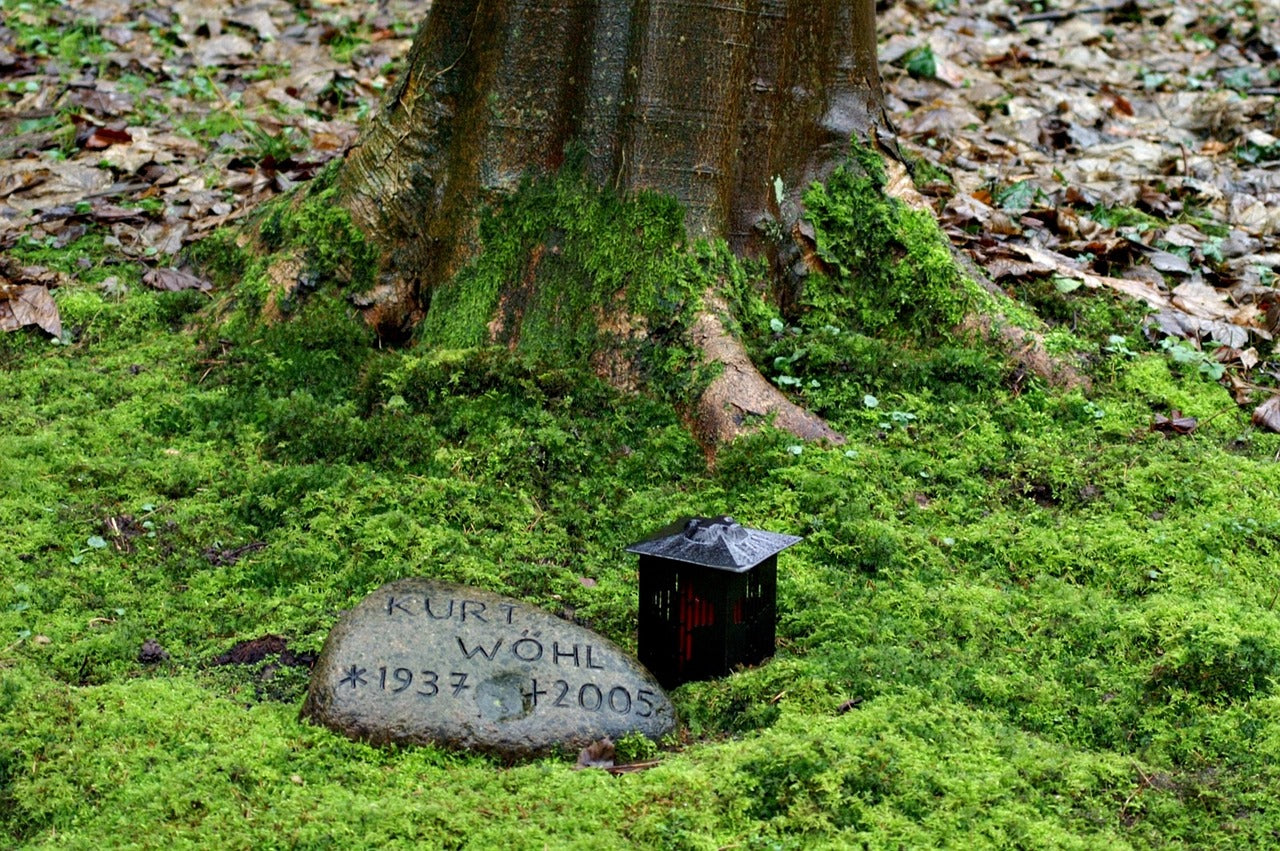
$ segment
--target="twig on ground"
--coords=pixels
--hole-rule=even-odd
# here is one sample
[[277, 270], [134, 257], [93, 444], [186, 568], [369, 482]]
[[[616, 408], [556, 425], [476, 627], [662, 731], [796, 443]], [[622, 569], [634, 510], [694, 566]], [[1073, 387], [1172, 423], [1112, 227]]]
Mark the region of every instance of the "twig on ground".
[[1017, 21], [1018, 25], [1037, 22], [1056, 22], [1070, 19], [1075, 16], [1119, 11], [1129, 4], [1128, 2], [1105, 5], [1097, 5], [1079, 8], [1054, 10], [1035, 13], [1020, 17]]
[[660, 764], [660, 760], [652, 760], [652, 761], [632, 763], [607, 767], [604, 770], [612, 774], [617, 775], [642, 771], [656, 766]]

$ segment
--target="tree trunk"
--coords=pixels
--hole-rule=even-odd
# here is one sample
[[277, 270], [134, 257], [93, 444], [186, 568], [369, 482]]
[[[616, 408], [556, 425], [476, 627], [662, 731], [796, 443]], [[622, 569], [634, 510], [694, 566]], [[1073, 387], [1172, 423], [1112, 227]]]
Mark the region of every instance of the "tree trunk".
[[[436, 0], [409, 53], [408, 66], [360, 143], [349, 154], [338, 177], [342, 203], [383, 254], [378, 289], [365, 300], [366, 318], [386, 336], [403, 334], [422, 320], [438, 287], [451, 279], [475, 254], [479, 211], [513, 191], [529, 174], [554, 174], [576, 150], [590, 179], [625, 195], [648, 189], [677, 198], [686, 211], [686, 229], [692, 237], [724, 238], [740, 254], [769, 258], [786, 302], [786, 271], [801, 254], [789, 235], [800, 214], [800, 193], [846, 158], [851, 137], [882, 123], [882, 107], [874, 29], [874, 0], [514, 0]], [[777, 415], [780, 426], [837, 441], [840, 436], [794, 406], [750, 368], [750, 362], [708, 311], [696, 324], [697, 343], [725, 369], [698, 409], [699, 431], [717, 441], [732, 437], [747, 415]]]
[[584, 147], [590, 177], [625, 193], [648, 188], [674, 197], [686, 207], [691, 235], [726, 238], [736, 252], [762, 253], [759, 222], [782, 215], [774, 189], [780, 179], [786, 207], [797, 208], [798, 194], [847, 155], [851, 134], [864, 133], [880, 119], [882, 106], [874, 36], [874, 0], [724, 0], [716, 3], [660, 0], [436, 0], [409, 54], [408, 65], [371, 128], [347, 158], [341, 180], [347, 207], [359, 225], [389, 252], [388, 276], [423, 304], [436, 282], [450, 278], [469, 255], [478, 208], [515, 187], [528, 172], [555, 172], [573, 143]]
[[[814, 182], [826, 179], [849, 157], [851, 139], [872, 139], [885, 124], [876, 51], [873, 0], [435, 0], [413, 43], [406, 69], [337, 176], [337, 200], [379, 259], [358, 276], [374, 284], [353, 299], [383, 339], [405, 340], [415, 328], [440, 328], [456, 321], [482, 330], [490, 343], [521, 344], [527, 311], [551, 276], [563, 287], [555, 309], [600, 328], [602, 337], [635, 344], [659, 326], [673, 326], [717, 376], [684, 408], [708, 451], [758, 423], [768, 421], [805, 439], [844, 440], [763, 378], [729, 330], [733, 325], [715, 281], [694, 296], [698, 312], [679, 321], [627, 314], [627, 281], [589, 305], [564, 297], [558, 229], [523, 243], [524, 257], [491, 278], [484, 298], [459, 297], [455, 284], [480, 262], [482, 211], [496, 209], [527, 179], [556, 175], [571, 160], [592, 184], [624, 198], [655, 192], [676, 199], [685, 211], [685, 233], [695, 238], [723, 239], [740, 255], [765, 259], [772, 274], [767, 296], [787, 315], [810, 269], [825, 271], [823, 235], [802, 218], [802, 195]], [[899, 213], [869, 212], [871, 247], [860, 249], [862, 261], [893, 270], [896, 305], [928, 301], [913, 281], [942, 292], [961, 278], [938, 274], [938, 245], [925, 265], [902, 263], [909, 251]], [[602, 375], [625, 387], [637, 383], [622, 345], [586, 358]], [[585, 291], [613, 275], [597, 267], [580, 269], [577, 281]], [[877, 159], [868, 192], [881, 198], [887, 188]], [[293, 267], [269, 272], [267, 277], [303, 281]], [[630, 225], [643, 245], [645, 227]], [[858, 280], [863, 292], [878, 286]]]

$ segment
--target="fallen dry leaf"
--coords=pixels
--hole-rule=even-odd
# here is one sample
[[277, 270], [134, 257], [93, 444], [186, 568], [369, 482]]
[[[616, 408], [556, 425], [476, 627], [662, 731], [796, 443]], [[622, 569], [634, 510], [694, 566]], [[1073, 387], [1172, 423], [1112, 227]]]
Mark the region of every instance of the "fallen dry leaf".
[[615, 744], [609, 737], [605, 737], [592, 743], [581, 750], [574, 769], [593, 768], [609, 769], [615, 765]]
[[1280, 432], [1280, 396], [1271, 396], [1254, 410], [1252, 414], [1252, 422], [1256, 425], [1274, 432]]
[[1162, 272], [1188, 275], [1192, 274], [1193, 270], [1187, 260], [1180, 256], [1166, 251], [1155, 251], [1150, 254], [1150, 263], [1152, 267]]
[[1172, 292], [1172, 304], [1193, 316], [1211, 319], [1223, 319], [1232, 313], [1227, 293], [1201, 283], [1192, 281], [1178, 285]]
[[[1169, 308], [1157, 311], [1153, 318], [1154, 326], [1167, 336], [1181, 337], [1192, 340], [1212, 340], [1226, 346], [1238, 348], [1248, 345], [1250, 331], [1229, 322], [1193, 316], [1181, 310]], [[1255, 328], [1255, 333], [1262, 333]]]
[[99, 88], [93, 89], [86, 88], [74, 90], [70, 99], [72, 103], [91, 113], [110, 118], [119, 116], [133, 109], [134, 105], [134, 98], [127, 93], [115, 91], [113, 87], [106, 88], [112, 84], [102, 83]]
[[197, 64], [204, 67], [233, 65], [253, 56], [255, 52], [253, 45], [245, 38], [235, 35], [222, 35], [214, 38], [198, 42], [192, 52]]
[[1251, 347], [1244, 350], [1237, 349], [1227, 346], [1222, 346], [1214, 352], [1214, 357], [1220, 362], [1230, 364], [1234, 363], [1239, 365], [1243, 371], [1248, 372], [1262, 361], [1256, 348]]
[[211, 283], [199, 277], [171, 268], [150, 270], [143, 275], [142, 282], [157, 290], [174, 292], [192, 289], [207, 292], [213, 288]]
[[33, 284], [0, 284], [0, 331], [14, 331], [29, 325], [38, 326], [55, 338], [62, 338], [62, 328], [59, 311], [46, 286]]
[[102, 151], [114, 145], [127, 144], [132, 141], [131, 135], [125, 130], [115, 129], [86, 123], [76, 137], [77, 144], [86, 150], [95, 151]]
[[47, 209], [76, 203], [109, 187], [112, 183], [112, 175], [107, 171], [72, 161], [21, 160], [0, 162], [0, 197], [5, 197], [9, 206], [21, 211]]
[[1228, 371], [1225, 375], [1226, 380], [1237, 405], [1243, 406], [1248, 404], [1253, 397], [1255, 386], [1236, 371]]
[[1198, 421], [1193, 417], [1184, 417], [1179, 410], [1173, 410], [1171, 418], [1158, 414], [1154, 416], [1151, 429], [1165, 434], [1184, 435], [1192, 433], [1198, 427]]
[[229, 10], [226, 14], [226, 21], [255, 31], [260, 40], [267, 41], [274, 40], [280, 36], [280, 30], [271, 16], [269, 10], [260, 6], [248, 6]]

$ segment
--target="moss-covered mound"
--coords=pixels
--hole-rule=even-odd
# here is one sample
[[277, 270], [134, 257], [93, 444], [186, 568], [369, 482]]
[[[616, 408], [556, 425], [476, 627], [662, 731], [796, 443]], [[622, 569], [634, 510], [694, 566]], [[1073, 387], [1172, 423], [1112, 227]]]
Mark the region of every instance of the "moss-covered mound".
[[[77, 847], [601, 847], [1266, 847], [1280, 830], [1280, 621], [1274, 565], [1280, 548], [1279, 437], [1254, 431], [1221, 386], [1144, 344], [1134, 325], [1081, 324], [1056, 340], [1092, 355], [1093, 395], [1054, 393], [965, 341], [876, 334], [834, 307], [784, 318], [752, 297], [751, 270], [727, 267], [739, 323], [766, 374], [842, 428], [850, 443], [825, 451], [768, 431], [722, 449], [713, 472], [666, 399], [618, 393], [588, 369], [542, 351], [474, 344], [379, 349], [346, 298], [363, 284], [334, 264], [343, 286], [300, 292], [291, 319], [207, 331], [199, 295], [97, 289], [93, 273], [55, 293], [74, 342], [57, 347], [29, 332], [0, 336], [0, 845]], [[469, 754], [364, 748], [297, 719], [307, 671], [293, 663], [318, 649], [338, 613], [390, 579], [416, 574], [482, 586], [586, 623], [625, 647], [634, 647], [636, 570], [623, 547], [682, 514], [719, 514], [807, 538], [780, 560], [778, 653], [767, 665], [675, 692], [684, 727], [655, 754], [630, 741], [622, 752], [658, 763], [619, 778], [551, 758], [508, 768]], [[630, 270], [601, 265], [602, 292], [637, 291], [628, 276], [649, 268], [666, 293], [668, 255], [659, 247]], [[216, 663], [235, 643], [280, 635], [290, 651], [245, 665]], [[1148, 425], [1174, 408], [1202, 421], [1191, 435], [1162, 434]], [[588, 264], [596, 249], [566, 226], [558, 262]], [[1057, 294], [1090, 316], [1093, 294]], [[252, 286], [255, 269], [234, 259], [227, 269]]]

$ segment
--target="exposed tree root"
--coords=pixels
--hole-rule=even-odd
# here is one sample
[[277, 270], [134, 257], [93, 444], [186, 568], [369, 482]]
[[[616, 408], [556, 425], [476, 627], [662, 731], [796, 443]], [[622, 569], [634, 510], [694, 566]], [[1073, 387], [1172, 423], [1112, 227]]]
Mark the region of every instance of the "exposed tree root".
[[[1053, 387], [1061, 389], [1088, 389], [1091, 383], [1069, 363], [1048, 353], [1043, 336], [1038, 330], [1020, 327], [999, 312], [998, 302], [1009, 298], [969, 257], [952, 245], [952, 256], [970, 277], [991, 296], [986, 310], [968, 315], [960, 324], [960, 332], [973, 334], [993, 345], [1028, 373], [1039, 377]], [[905, 166], [892, 149], [882, 142], [879, 146], [888, 176], [885, 192], [911, 207], [934, 214], [932, 207], [918, 191]]]
[[[961, 324], [961, 330], [977, 335], [996, 347], [1023, 369], [1047, 382], [1051, 387], [1063, 390], [1081, 389], [1087, 391], [1092, 387], [1088, 377], [1083, 375], [1070, 363], [1049, 353], [1046, 348], [1043, 335], [1036, 330], [1021, 327], [1007, 320], [996, 308], [986, 312], [969, 314]], [[1007, 295], [969, 258], [953, 246], [953, 255], [970, 276], [996, 299], [1008, 299]]]
[[962, 331], [974, 333], [1003, 352], [1023, 370], [1044, 380], [1052, 387], [1065, 390], [1077, 389], [1088, 390], [1090, 386], [1088, 378], [1082, 375], [1069, 363], [1048, 353], [1045, 347], [1043, 336], [1036, 332], [1003, 322], [1001, 316], [990, 314], [969, 314], [960, 326]]
[[826, 441], [835, 445], [844, 444], [845, 438], [820, 418], [794, 404], [764, 377], [752, 362], [741, 342], [726, 330], [717, 313], [726, 308], [715, 296], [707, 295], [707, 308], [698, 316], [690, 330], [691, 341], [704, 353], [705, 363], [721, 365], [721, 371], [701, 395], [694, 414], [694, 432], [711, 458], [717, 447], [760, 425], [768, 424], [809, 441]]

